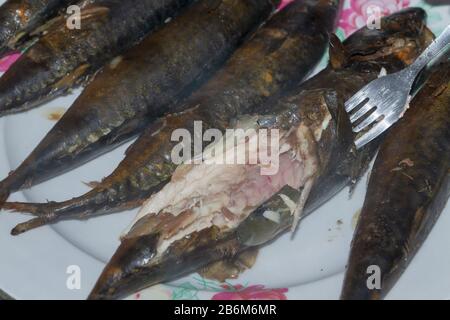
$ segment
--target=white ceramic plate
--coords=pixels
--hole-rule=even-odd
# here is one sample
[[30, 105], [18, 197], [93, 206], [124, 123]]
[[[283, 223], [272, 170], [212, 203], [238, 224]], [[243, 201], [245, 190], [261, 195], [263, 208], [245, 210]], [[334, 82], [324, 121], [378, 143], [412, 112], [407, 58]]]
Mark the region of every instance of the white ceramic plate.
[[[137, 299], [209, 299], [213, 297], [226, 299], [251, 298], [252, 294], [278, 299], [334, 299], [338, 298], [344, 270], [355, 222], [355, 216], [361, 207], [364, 198], [366, 181], [363, 179], [350, 200], [347, 188], [300, 224], [294, 239], [288, 234], [262, 250], [254, 267], [243, 274], [240, 278], [225, 285], [201, 279], [199, 275], [192, 275], [168, 285], [156, 286], [131, 297]], [[0, 288], [16, 299], [85, 299], [104, 266], [119, 244], [118, 237], [121, 232], [132, 220], [137, 211], [131, 211], [81, 222], [63, 222], [50, 227], [41, 228], [17, 237], [10, 236], [9, 232], [17, 223], [27, 220], [26, 216], [4, 212], [0, 213]], [[396, 286], [390, 293], [389, 298], [419, 299], [450, 299], [450, 257], [448, 253], [450, 216], [450, 209], [448, 205], [443, 214], [424, 245]], [[0, 119], [0, 176], [4, 177], [22, 161], [55, 123], [47, 118], [52, 113], [57, 113], [71, 105], [75, 98], [75, 94], [51, 102], [42, 107], [29, 112]], [[21, 201], [64, 200], [88, 191], [83, 182], [98, 180], [111, 172], [122, 158], [126, 145], [71, 172], [21, 193], [14, 194], [11, 199]], [[77, 266], [81, 272], [81, 289], [69, 289], [67, 283], [71, 266]], [[448, 6], [429, 10], [431, 14], [447, 10], [445, 17], [448, 24]], [[443, 22], [437, 20], [435, 29], [442, 28]]]

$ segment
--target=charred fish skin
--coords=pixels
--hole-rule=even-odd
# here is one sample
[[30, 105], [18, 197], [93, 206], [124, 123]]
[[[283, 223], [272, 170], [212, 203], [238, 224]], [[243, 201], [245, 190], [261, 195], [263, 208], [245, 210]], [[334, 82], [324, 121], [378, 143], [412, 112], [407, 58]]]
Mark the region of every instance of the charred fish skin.
[[[438, 67], [417, 97], [412, 101], [411, 106], [399, 123], [388, 133], [382, 144], [371, 175], [366, 198], [353, 240], [341, 297], [343, 299], [371, 300], [384, 298], [400, 277], [428, 235], [443, 209], [450, 194], [450, 182], [449, 177], [450, 159], [449, 155], [450, 147], [450, 62]], [[367, 285], [367, 279], [370, 275], [367, 271], [370, 266], [379, 266], [381, 273], [381, 288], [370, 289]]]
[[104, 68], [86, 88], [82, 94], [24, 162], [0, 184], [0, 205], [4, 202], [12, 191], [32, 186], [77, 166], [123, 143], [140, 132], [152, 119], [170, 111], [171, 106], [188, 95], [227, 59], [232, 52], [248, 34], [270, 15], [278, 1], [266, 0], [237, 1], [233, 0], [202, 0], [194, 4], [181, 15], [156, 32], [145, 38], [141, 43], [130, 50], [118, 61]]
[[[16, 113], [30, 109], [50, 99], [66, 93], [71, 89], [84, 82], [95, 72], [113, 58], [130, 48], [155, 28], [164, 24], [165, 20], [175, 15], [184, 7], [190, 4], [193, 0], [172, 0], [168, 1], [146, 0], [131, 0], [127, 1], [109, 0], [91, 0], [86, 3], [82, 2], [77, 2], [81, 10], [80, 29], [67, 27], [67, 17], [63, 15], [55, 18], [41, 38], [27, 51], [18, 60], [0, 79], [0, 116]], [[113, 65], [121, 59], [111, 61]]]
[[[169, 244], [167, 249], [157, 254], [160, 242], [165, 240], [164, 231], [185, 218], [182, 213], [175, 217], [164, 211], [157, 215], [144, 215], [135, 223], [110, 262], [104, 270], [89, 298], [94, 299], [110, 299], [123, 297], [145, 287], [173, 279], [196, 270], [214, 261], [231, 258], [250, 247], [263, 245], [290, 227], [294, 220], [292, 213], [303, 191], [292, 188], [284, 187], [270, 199], [262, 204], [234, 229], [220, 229], [217, 225], [199, 230]], [[334, 64], [305, 84], [307, 90], [298, 89], [280, 102], [261, 118], [262, 122], [276, 128], [288, 128], [299, 122], [311, 127], [311, 131], [329, 118], [325, 112], [316, 118], [317, 106], [326, 107], [333, 118], [326, 130], [317, 135], [317, 156], [320, 160], [319, 174], [329, 174], [327, 168], [340, 159], [331, 158], [339, 145], [353, 145], [353, 136], [350, 124], [343, 107], [345, 100], [378, 75], [380, 67], [377, 63], [385, 65], [384, 61], [393, 55], [399, 59], [408, 59], [421, 52], [427, 46], [422, 41], [425, 13], [420, 9], [414, 9], [403, 13], [389, 24], [385, 26], [378, 43], [385, 41], [385, 46], [377, 48], [381, 52], [390, 52], [387, 56], [378, 56], [378, 61], [373, 57], [374, 51], [369, 47], [374, 43], [372, 38], [365, 51], [360, 50], [357, 56], [347, 55], [340, 65]], [[404, 39], [413, 40], [421, 48], [416, 51], [407, 46], [392, 48], [393, 39]], [[411, 18], [415, 19], [415, 35], [397, 32], [397, 23], [412, 24]], [[315, 204], [310, 202], [304, 211], [308, 213]], [[373, 56], [362, 63], [361, 57], [369, 54]], [[316, 201], [322, 201], [326, 196], [322, 194], [316, 197]], [[341, 183], [334, 175], [330, 182]], [[352, 172], [353, 165], [349, 164], [346, 172]], [[344, 52], [353, 52], [350, 45]], [[393, 65], [402, 65], [393, 58]], [[331, 197], [333, 192], [323, 190]], [[147, 242], [143, 247], [140, 239]], [[145, 239], [154, 239], [152, 244]], [[404, 32], [409, 32], [409, 28], [404, 28]], [[364, 41], [365, 35], [359, 40]]]
[[49, 18], [56, 14], [58, 10], [76, 2], [78, 0], [7, 0], [0, 8], [0, 54], [3, 54], [11, 50], [14, 50], [16, 42], [22, 35], [31, 31], [43, 23]]
[[230, 120], [261, 105], [270, 98], [281, 94], [298, 85], [319, 60], [325, 51], [328, 40], [328, 34], [334, 27], [338, 9], [338, 1], [296, 1], [274, 16], [233, 54], [225, 66], [210, 80], [183, 103], [185, 111], [167, 116], [151, 124], [141, 136], [127, 152], [125, 158], [111, 175], [95, 186], [93, 190], [82, 196], [62, 203], [28, 204], [6, 203], [4, 208], [19, 211], [32, 212], [40, 218], [18, 226], [12, 233], [18, 234], [40, 223], [56, 222], [61, 219], [82, 219], [140, 205], [169, 180], [176, 167], [171, 158], [171, 151], [178, 142], [171, 142], [171, 135], [176, 129], [185, 128], [194, 136], [194, 121], [201, 121], [204, 128], [214, 128], [224, 131], [229, 125]]

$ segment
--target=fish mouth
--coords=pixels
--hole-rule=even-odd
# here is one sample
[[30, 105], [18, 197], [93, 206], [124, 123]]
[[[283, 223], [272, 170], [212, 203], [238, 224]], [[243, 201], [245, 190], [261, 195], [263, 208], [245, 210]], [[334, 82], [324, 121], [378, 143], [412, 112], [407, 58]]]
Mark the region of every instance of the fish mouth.
[[422, 8], [410, 8], [398, 12], [386, 17], [382, 18], [379, 28], [363, 28], [351, 35], [346, 41], [350, 63], [369, 62], [383, 66], [396, 65], [395, 60], [403, 64], [404, 66], [413, 63], [423, 50], [430, 45], [434, 38], [433, 33], [427, 28], [426, 23], [427, 14]]
[[[128, 232], [122, 239], [122, 243], [114, 256], [106, 267], [89, 298], [94, 299], [112, 299], [124, 297], [146, 287], [170, 280], [197, 270], [212, 262], [232, 258], [238, 253], [247, 248], [257, 246], [272, 239], [277, 234], [296, 224], [303, 208], [295, 198], [283, 197], [282, 201], [289, 205], [289, 210], [284, 215], [274, 214], [267, 216], [258, 213], [260, 207], [286, 187], [300, 191], [301, 195], [306, 199], [320, 170], [320, 157], [317, 151], [317, 145], [332, 126], [331, 116], [325, 103], [322, 104], [323, 112], [318, 112], [314, 124], [301, 122], [289, 129], [282, 129], [277, 139], [279, 143], [279, 170], [272, 175], [262, 175], [261, 164], [189, 164], [181, 165], [175, 172], [170, 183], [146, 202]], [[261, 151], [261, 144], [256, 147], [251, 143], [258, 130], [254, 130], [246, 139], [236, 139], [245, 143], [249, 154]], [[252, 123], [256, 128], [262, 119], [252, 119]], [[224, 150], [226, 156], [230, 150], [239, 149], [239, 144], [233, 148]], [[218, 152], [213, 156], [217, 157], [222, 155]]]

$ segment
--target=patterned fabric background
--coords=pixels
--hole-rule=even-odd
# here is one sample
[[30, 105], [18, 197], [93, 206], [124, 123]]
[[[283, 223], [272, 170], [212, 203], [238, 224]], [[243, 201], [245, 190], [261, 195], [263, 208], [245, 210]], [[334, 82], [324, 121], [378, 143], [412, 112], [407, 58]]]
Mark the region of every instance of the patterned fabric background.
[[[203, 279], [196, 274], [190, 281], [176, 287], [159, 285], [136, 294], [130, 299], [205, 299], [228, 300], [284, 300], [290, 297], [295, 299], [295, 293], [292, 289], [284, 288], [267, 288], [263, 285], [259, 284], [242, 284], [230, 283], [222, 284], [212, 281], [208, 281]], [[437, 35], [450, 23], [450, 0], [345, 0], [336, 33], [342, 40], [366, 24], [369, 18], [368, 13], [368, 8], [375, 5], [384, 16], [407, 7], [414, 6], [418, 6], [424, 8], [428, 13], [428, 24]], [[6, 71], [11, 64], [15, 62], [21, 53], [16, 53], [0, 60], [0, 71]], [[282, 8], [294, 0], [284, 0], [279, 8]], [[323, 63], [327, 62], [325, 57]]]
[[[232, 283], [220, 284], [212, 281], [204, 280], [197, 275], [192, 277], [191, 281], [177, 287], [159, 286], [149, 289], [135, 295], [132, 299], [202, 299], [225, 300], [285, 300], [289, 298], [295, 299], [295, 291], [289, 288], [267, 288], [263, 285], [259, 284], [247, 284], [245, 285]], [[422, 7], [428, 12], [428, 25], [436, 35], [440, 34], [445, 27], [450, 23], [450, 0], [345, 0], [336, 33], [342, 40], [360, 28], [366, 25], [369, 19], [368, 10], [371, 6], [376, 6], [382, 15], [387, 15], [408, 7]], [[294, 0], [283, 0], [280, 6], [281, 9]], [[325, 65], [328, 59], [326, 56], [321, 65]]]

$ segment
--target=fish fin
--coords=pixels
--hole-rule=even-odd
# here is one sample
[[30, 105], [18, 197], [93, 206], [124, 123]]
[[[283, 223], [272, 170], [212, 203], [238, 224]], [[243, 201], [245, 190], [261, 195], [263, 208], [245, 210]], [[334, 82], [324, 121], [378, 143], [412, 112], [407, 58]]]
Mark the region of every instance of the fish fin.
[[[349, 194], [349, 198], [352, 197], [356, 188], [362, 179], [369, 170], [372, 160], [375, 158], [376, 150], [374, 150], [378, 148], [378, 143], [374, 143], [367, 146], [368, 150], [372, 149], [374, 151], [362, 152], [357, 152], [355, 148], [352, 148], [349, 152], [354, 155], [352, 158], [352, 164], [350, 167], [349, 178], [350, 176]], [[369, 171], [369, 178], [371, 174]]]
[[333, 33], [331, 34], [330, 35], [330, 50], [329, 48], [330, 61], [331, 67], [336, 70], [337, 69], [341, 69], [345, 64], [347, 60], [347, 53], [345, 47], [341, 41], [337, 36], [337, 35]]
[[238, 254], [234, 257], [230, 259], [226, 259], [217, 261], [207, 265], [199, 270], [198, 272], [203, 278], [218, 281], [222, 283], [229, 279], [236, 279], [242, 273], [248, 269], [252, 268], [256, 262], [257, 257], [260, 250], [256, 248], [252, 248], [244, 251]]
[[97, 181], [92, 181], [88, 182], [81, 182], [85, 185], [93, 189], [94, 189], [101, 185], [101, 182]]
[[4, 207], [5, 203], [9, 197], [10, 193], [9, 190], [5, 190], [0, 193], [0, 209], [2, 209]]
[[65, 76], [52, 86], [52, 92], [58, 92], [74, 86], [75, 84], [83, 82], [84, 77], [85, 77], [88, 72], [90, 65], [88, 64], [83, 64], [73, 71]]

